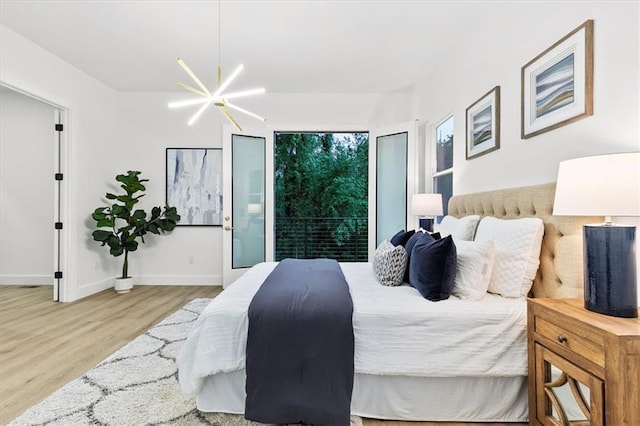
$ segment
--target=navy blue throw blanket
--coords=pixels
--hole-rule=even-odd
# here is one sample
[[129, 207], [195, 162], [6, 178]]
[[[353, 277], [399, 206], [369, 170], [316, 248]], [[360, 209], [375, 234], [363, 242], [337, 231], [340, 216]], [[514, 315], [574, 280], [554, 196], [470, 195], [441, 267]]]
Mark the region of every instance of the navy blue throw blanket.
[[347, 283], [338, 262], [328, 259], [301, 260], [297, 259], [285, 259], [279, 263], [267, 278], [253, 298], [248, 311], [248, 336], [246, 352], [246, 394], [245, 417], [249, 420], [267, 423], [301, 423], [319, 425], [348, 425], [350, 420], [350, 410], [354, 373], [354, 339], [352, 323], [353, 306]]

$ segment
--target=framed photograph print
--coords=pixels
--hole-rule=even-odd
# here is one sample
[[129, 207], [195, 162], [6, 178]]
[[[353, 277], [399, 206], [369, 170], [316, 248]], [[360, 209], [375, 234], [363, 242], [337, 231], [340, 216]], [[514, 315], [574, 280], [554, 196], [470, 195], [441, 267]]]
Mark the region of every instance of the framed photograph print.
[[568, 124], [593, 114], [593, 43], [594, 21], [589, 19], [521, 68], [521, 138], [526, 139]]
[[500, 86], [496, 86], [466, 109], [466, 159], [469, 160], [499, 149], [500, 145]]
[[168, 205], [176, 207], [178, 213], [182, 216], [177, 226], [222, 226], [222, 148], [166, 148], [166, 201]]

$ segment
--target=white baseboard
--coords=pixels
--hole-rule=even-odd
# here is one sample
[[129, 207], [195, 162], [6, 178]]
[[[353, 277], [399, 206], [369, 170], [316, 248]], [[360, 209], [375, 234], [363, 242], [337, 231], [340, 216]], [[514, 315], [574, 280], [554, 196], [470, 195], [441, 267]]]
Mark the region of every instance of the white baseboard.
[[[209, 275], [205, 276], [133, 276], [133, 286], [138, 285], [181, 286], [222, 286], [222, 277], [219, 275]], [[70, 299], [64, 302], [77, 300], [114, 287], [115, 277], [90, 283], [75, 289], [75, 293]]]
[[75, 289], [75, 293], [71, 301], [83, 298], [107, 289], [114, 287], [114, 277], [105, 279], [86, 284]]
[[49, 285], [53, 286], [54, 279], [51, 273], [48, 275], [0, 275], [0, 285], [17, 285], [21, 286], [28, 285]]
[[206, 275], [176, 276], [158, 276], [144, 275], [142, 276], [134, 276], [133, 281], [134, 285], [148, 285], [171, 286], [222, 286], [222, 275]]

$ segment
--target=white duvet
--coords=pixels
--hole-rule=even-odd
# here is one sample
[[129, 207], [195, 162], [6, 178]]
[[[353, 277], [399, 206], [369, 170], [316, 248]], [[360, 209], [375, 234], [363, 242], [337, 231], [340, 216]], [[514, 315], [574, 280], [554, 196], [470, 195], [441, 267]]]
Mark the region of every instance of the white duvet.
[[[340, 263], [349, 286], [354, 306], [353, 323], [355, 342], [355, 372], [362, 374], [437, 377], [476, 376], [526, 376], [527, 366], [526, 327], [526, 302], [525, 298], [509, 299], [487, 293], [481, 300], [461, 300], [454, 297], [444, 301], [432, 302], [422, 298], [418, 291], [407, 285], [396, 287], [383, 286], [377, 282], [370, 263]], [[244, 369], [248, 321], [247, 311], [253, 296], [277, 263], [271, 262], [256, 265], [214, 299], [201, 314], [190, 333], [177, 358], [181, 388], [186, 395], [196, 395], [204, 378], [211, 375]]]

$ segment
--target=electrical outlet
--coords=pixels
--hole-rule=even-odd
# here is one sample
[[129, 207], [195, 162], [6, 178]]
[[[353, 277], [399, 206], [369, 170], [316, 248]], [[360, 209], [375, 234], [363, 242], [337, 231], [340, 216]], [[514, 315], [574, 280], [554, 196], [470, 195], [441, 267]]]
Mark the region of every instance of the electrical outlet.
[[188, 256], [187, 259], [187, 263], [190, 264], [194, 264], [194, 257], [192, 256]]

